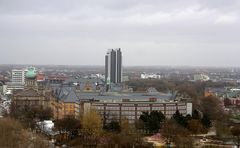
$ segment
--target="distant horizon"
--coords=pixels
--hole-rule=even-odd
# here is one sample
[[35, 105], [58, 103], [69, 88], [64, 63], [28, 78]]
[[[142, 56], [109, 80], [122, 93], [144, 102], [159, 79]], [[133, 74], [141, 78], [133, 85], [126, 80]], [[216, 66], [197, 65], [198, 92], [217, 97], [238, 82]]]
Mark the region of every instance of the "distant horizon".
[[[193, 65], [124, 65], [122, 66], [127, 68], [130, 67], [148, 67], [153, 68], [164, 67], [181, 68], [240, 68], [240, 65], [239, 67], [235, 66], [207, 66], [195, 65], [197, 66]], [[103, 69], [105, 65], [73, 65], [75, 64], [71, 65], [57, 64], [0, 64], [0, 66], [67, 66], [72, 67], [70, 66], [75, 67], [103, 67]]]

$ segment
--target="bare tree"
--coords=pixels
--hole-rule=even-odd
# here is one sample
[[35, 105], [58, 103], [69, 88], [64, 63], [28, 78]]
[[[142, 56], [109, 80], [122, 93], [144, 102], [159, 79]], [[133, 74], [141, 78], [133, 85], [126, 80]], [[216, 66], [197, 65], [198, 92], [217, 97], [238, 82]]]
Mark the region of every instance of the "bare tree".
[[231, 132], [234, 138], [235, 139], [233, 139], [235, 144], [236, 144], [238, 148], [240, 147], [240, 126], [238, 125], [235, 126], [231, 128]]

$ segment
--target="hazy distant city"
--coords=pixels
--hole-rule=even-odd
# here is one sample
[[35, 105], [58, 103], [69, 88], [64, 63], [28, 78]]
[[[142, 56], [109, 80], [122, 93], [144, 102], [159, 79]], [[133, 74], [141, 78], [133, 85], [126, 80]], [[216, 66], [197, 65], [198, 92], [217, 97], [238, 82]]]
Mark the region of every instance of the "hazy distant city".
[[[216, 67], [184, 66], [124, 66], [123, 64], [123, 76], [125, 76], [129, 79], [140, 79], [142, 74], [156, 75], [160, 75], [160, 79], [173, 79], [176, 77], [183, 80], [193, 80], [195, 74], [204, 74], [208, 75], [211, 79], [213, 81], [226, 81], [231, 80], [237, 82], [240, 80], [240, 68], [236, 67]], [[86, 76], [90, 76], [96, 74], [100, 74], [104, 75], [105, 71], [105, 67], [103, 66], [86, 65], [82, 66], [60, 65], [11, 65], [3, 64], [5, 65], [0, 65], [1, 70], [0, 71], [2, 76], [6, 77], [6, 78], [9, 82], [11, 79], [11, 74], [10, 74], [12, 69], [20, 69], [32, 66], [36, 67], [38, 70], [43, 72], [47, 74], [56, 73], [63, 73], [71, 76], [74, 75], [78, 75], [82, 77]]]

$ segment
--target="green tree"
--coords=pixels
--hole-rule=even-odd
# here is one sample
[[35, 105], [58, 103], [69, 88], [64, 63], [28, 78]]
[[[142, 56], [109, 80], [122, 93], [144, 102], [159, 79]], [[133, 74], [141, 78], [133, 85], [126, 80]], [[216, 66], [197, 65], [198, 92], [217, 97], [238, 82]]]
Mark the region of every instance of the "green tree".
[[158, 131], [161, 127], [161, 123], [165, 120], [165, 116], [161, 113], [163, 112], [157, 111], [151, 111], [153, 112], [148, 113], [150, 112], [143, 112], [139, 119], [139, 120], [143, 121], [144, 125], [144, 129], [149, 132], [152, 133], [158, 132]]
[[114, 120], [112, 121], [111, 122], [106, 124], [104, 127], [105, 130], [109, 132], [114, 132], [119, 133], [121, 130], [120, 123], [117, 121]]
[[200, 120], [201, 118], [201, 116], [198, 110], [195, 109], [192, 114], [192, 119]]
[[175, 114], [173, 114], [172, 119], [174, 119], [177, 123], [183, 127], [185, 127], [186, 128], [188, 124], [188, 120], [192, 118], [189, 118], [189, 115], [188, 118], [186, 118], [181, 114], [179, 114], [181, 113], [177, 110]]
[[204, 114], [201, 120], [201, 122], [203, 126], [205, 129], [209, 129], [212, 125], [212, 123], [208, 116]]

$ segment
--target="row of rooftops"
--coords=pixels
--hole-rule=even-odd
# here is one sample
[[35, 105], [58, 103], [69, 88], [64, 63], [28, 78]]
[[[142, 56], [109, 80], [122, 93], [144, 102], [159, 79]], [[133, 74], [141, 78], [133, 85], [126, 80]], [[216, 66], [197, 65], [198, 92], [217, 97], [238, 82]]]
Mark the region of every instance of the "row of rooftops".
[[240, 89], [238, 88], [208, 88], [205, 90], [211, 92], [218, 97], [229, 98], [239, 98], [240, 96]]
[[153, 93], [155, 94], [147, 93], [125, 93], [111, 92], [107, 92], [103, 94], [100, 95], [99, 93], [93, 93], [77, 92], [75, 87], [67, 86], [63, 87], [57, 87], [53, 88], [53, 93], [55, 97], [56, 98], [66, 103], [71, 103], [78, 102], [82, 100], [91, 100], [103, 102], [106, 101], [112, 102], [133, 101], [149, 101], [149, 99], [153, 98], [154, 102], [165, 102], [170, 100], [174, 100], [174, 95], [170, 93]]

